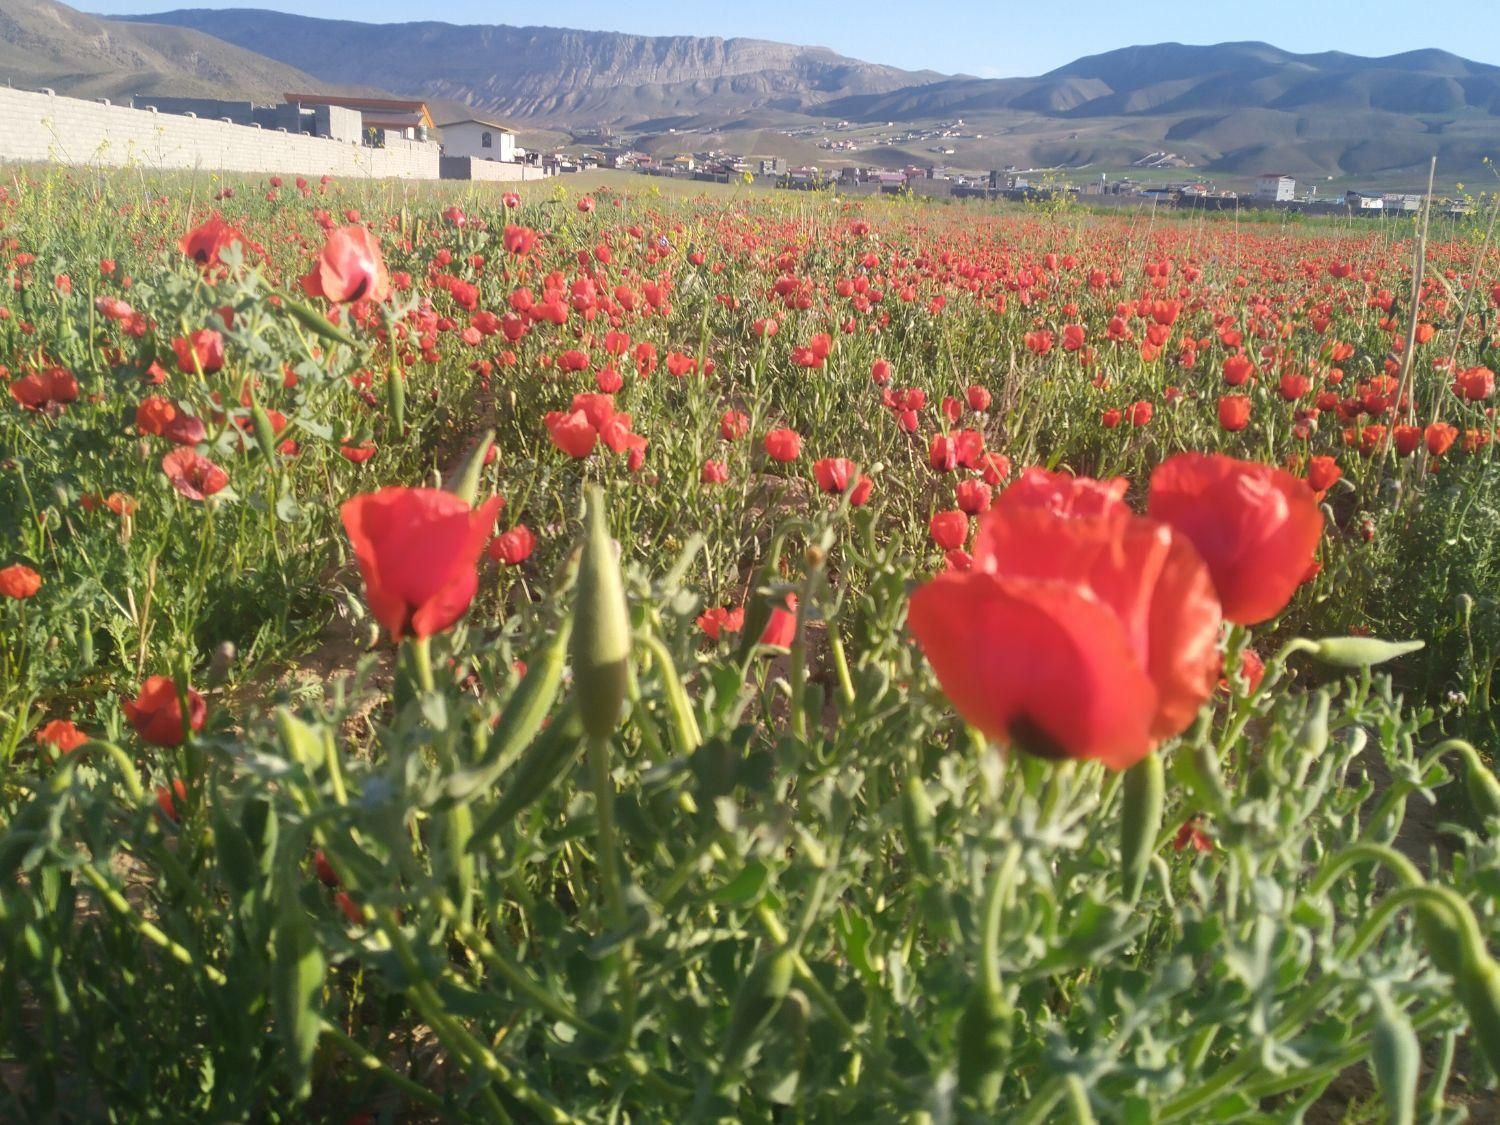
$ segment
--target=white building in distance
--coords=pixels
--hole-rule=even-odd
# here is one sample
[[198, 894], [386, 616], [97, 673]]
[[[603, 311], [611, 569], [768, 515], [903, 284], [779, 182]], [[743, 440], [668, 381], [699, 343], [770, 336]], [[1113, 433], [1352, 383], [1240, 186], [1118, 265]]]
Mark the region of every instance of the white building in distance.
[[1295, 191], [1295, 178], [1283, 173], [1264, 173], [1257, 177], [1254, 196], [1259, 199], [1274, 201], [1293, 201]]
[[472, 118], [443, 123], [440, 127], [442, 134], [444, 156], [471, 158], [513, 162], [517, 159], [514, 130], [497, 122], [481, 119]]

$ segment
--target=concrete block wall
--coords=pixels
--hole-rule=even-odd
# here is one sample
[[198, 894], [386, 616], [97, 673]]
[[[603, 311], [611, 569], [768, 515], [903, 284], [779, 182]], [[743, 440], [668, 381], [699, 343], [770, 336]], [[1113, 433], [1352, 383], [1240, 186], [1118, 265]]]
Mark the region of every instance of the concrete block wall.
[[453, 157], [443, 156], [440, 165], [442, 179], [449, 179], [500, 182], [518, 182], [544, 179], [545, 174], [542, 167], [513, 162], [506, 162], [464, 157]]
[[329, 175], [372, 178], [439, 179], [439, 144], [399, 139], [380, 149], [273, 130], [133, 109], [37, 92], [0, 88], [0, 163], [41, 161], [65, 164], [236, 172]]

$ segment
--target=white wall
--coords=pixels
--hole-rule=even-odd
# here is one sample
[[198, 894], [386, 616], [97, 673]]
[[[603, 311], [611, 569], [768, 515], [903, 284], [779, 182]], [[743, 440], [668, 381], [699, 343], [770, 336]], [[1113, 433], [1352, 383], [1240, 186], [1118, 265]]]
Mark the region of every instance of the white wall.
[[427, 142], [395, 140], [382, 149], [216, 121], [165, 114], [28, 91], [0, 88], [0, 162], [44, 161], [67, 164], [226, 171], [422, 179], [439, 179], [439, 145]]

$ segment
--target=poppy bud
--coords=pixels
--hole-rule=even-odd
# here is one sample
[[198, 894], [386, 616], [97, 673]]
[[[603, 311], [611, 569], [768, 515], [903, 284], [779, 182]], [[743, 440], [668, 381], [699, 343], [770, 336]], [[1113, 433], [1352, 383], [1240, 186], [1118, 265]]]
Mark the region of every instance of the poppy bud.
[[592, 485], [585, 496], [587, 505], [572, 642], [572, 660], [575, 686], [583, 725], [592, 738], [606, 738], [618, 723], [627, 687], [627, 664], [631, 648], [629, 615], [619, 565], [607, 523], [603, 492]]
[[1139, 896], [1161, 826], [1165, 795], [1164, 767], [1159, 755], [1153, 752], [1147, 755], [1126, 771], [1123, 784], [1124, 805], [1121, 822], [1121, 877], [1126, 900], [1133, 903]]
[[987, 988], [975, 988], [961, 1016], [958, 1028], [958, 1084], [960, 1092], [988, 1110], [996, 1102], [1004, 1076], [1004, 1065], [1009, 1051], [1011, 1010], [1002, 997], [993, 994]]
[[1456, 991], [1469, 1017], [1472, 1035], [1493, 1071], [1500, 1073], [1500, 965], [1483, 950], [1470, 950], [1458, 976]]
[[405, 398], [404, 375], [393, 359], [386, 381], [386, 405], [391, 437], [398, 438], [403, 434], [405, 426]]
[[1334, 666], [1348, 668], [1360, 668], [1384, 663], [1425, 647], [1425, 642], [1421, 640], [1398, 642], [1380, 640], [1375, 638], [1351, 636], [1325, 638], [1315, 641], [1313, 653], [1318, 660]]
[[276, 440], [274, 428], [269, 417], [252, 390], [250, 408], [253, 428], [257, 443], [263, 456], [274, 465], [276, 461]]
[[[488, 463], [486, 458], [493, 445], [495, 432], [491, 429], [485, 431], [455, 476], [449, 490], [461, 499], [472, 506], [476, 499], [482, 469]], [[399, 381], [394, 373], [391, 377], [392, 381]]]
[[929, 877], [935, 872], [934, 849], [935, 840], [934, 819], [935, 811], [925, 785], [919, 777], [909, 776], [906, 781], [903, 789], [901, 810], [902, 820], [908, 851], [918, 872]]

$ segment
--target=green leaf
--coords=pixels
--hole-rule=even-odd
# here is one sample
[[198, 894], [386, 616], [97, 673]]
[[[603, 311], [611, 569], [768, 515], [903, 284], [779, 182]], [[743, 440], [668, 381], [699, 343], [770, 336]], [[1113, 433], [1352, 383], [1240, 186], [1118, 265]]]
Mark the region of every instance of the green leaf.
[[766, 865], [757, 860], [749, 863], [730, 881], [711, 894], [711, 901], [724, 905], [739, 907], [753, 906], [761, 899], [769, 878], [769, 870]]

